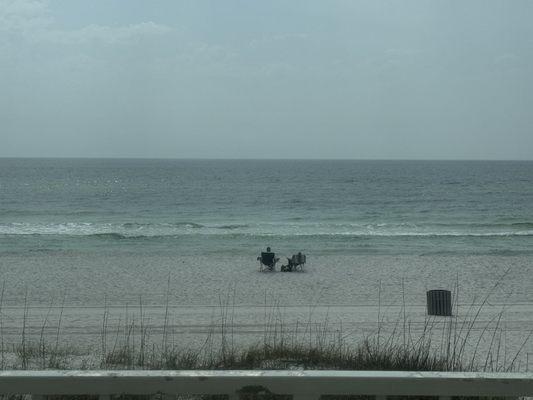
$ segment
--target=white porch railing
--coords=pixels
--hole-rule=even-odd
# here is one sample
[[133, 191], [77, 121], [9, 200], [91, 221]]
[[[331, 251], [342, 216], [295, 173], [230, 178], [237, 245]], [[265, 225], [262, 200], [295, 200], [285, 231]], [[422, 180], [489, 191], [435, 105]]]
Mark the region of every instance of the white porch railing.
[[31, 394], [34, 398], [46, 395], [99, 395], [102, 400], [113, 394], [132, 394], [139, 395], [162, 394], [166, 395], [207, 394], [226, 394], [231, 399], [238, 399], [240, 393], [269, 392], [279, 394], [292, 394], [294, 399], [319, 399], [321, 394], [340, 395], [375, 395], [377, 399], [382, 399], [389, 395], [439, 396], [445, 398], [453, 396], [489, 396], [508, 397], [533, 396], [533, 373], [471, 373], [427, 372], [365, 371], [1, 371], [0, 376], [0, 394]]

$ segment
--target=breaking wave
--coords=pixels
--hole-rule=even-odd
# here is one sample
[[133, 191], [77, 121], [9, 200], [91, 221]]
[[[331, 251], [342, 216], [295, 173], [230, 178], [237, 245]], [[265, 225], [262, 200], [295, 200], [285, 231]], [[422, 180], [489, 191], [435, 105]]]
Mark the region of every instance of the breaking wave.
[[301, 221], [288, 221], [277, 223], [233, 223], [203, 224], [190, 222], [181, 222], [157, 223], [153, 222], [143, 223], [139, 222], [111, 223], [72, 222], [62, 223], [0, 223], [0, 235], [44, 235], [89, 237], [103, 239], [122, 239], [176, 237], [187, 235], [217, 235], [272, 237], [417, 237], [516, 237], [533, 236], [533, 223], [528, 222], [503, 224], [435, 224], [418, 225], [411, 223], [382, 223], [366, 224], [331, 222], [305, 223]]

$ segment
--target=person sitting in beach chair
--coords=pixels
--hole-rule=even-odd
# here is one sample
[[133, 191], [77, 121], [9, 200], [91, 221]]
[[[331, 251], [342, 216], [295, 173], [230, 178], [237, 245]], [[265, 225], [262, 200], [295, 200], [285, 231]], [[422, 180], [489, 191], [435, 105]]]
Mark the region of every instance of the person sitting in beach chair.
[[306, 256], [300, 252], [299, 253], [294, 255], [290, 258], [287, 258], [288, 262], [287, 266], [282, 264], [281, 271], [286, 272], [290, 272], [298, 270], [302, 270], [306, 262]]
[[260, 270], [263, 271], [265, 267], [266, 268], [271, 271], [275, 269], [275, 265], [279, 260], [279, 258], [276, 258], [274, 252], [271, 252], [271, 248], [267, 246], [267, 251], [265, 252], [261, 252], [261, 257], [260, 255], [257, 259], [260, 263]]

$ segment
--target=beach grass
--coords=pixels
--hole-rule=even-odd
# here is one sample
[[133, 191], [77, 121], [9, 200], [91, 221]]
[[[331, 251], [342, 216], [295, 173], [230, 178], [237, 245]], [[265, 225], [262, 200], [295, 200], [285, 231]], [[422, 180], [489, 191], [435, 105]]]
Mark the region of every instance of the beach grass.
[[0, 295], [0, 368], [5, 369], [149, 369], [153, 370], [280, 369], [381, 370], [432, 371], [515, 371], [520, 369], [520, 357], [529, 335], [515, 354], [507, 354], [501, 322], [505, 309], [494, 315], [479, 332], [473, 329], [487, 300], [465, 311], [471, 316], [460, 321], [456, 317], [426, 317], [422, 329], [414, 333], [404, 311], [400, 313], [393, 329], [385, 332], [378, 317], [377, 330], [356, 342], [337, 325], [332, 325], [328, 319], [319, 323], [308, 321], [289, 325], [284, 322], [279, 305], [275, 303], [265, 308], [264, 328], [253, 343], [242, 344], [236, 339], [234, 318], [235, 310], [235, 293], [231, 293], [220, 299], [217, 320], [212, 322], [202, 344], [195, 347], [185, 346], [171, 326], [169, 305], [167, 300], [162, 334], [154, 334], [140, 298], [136, 318], [126, 315], [111, 326], [109, 310], [105, 307], [102, 315], [99, 345], [86, 346], [69, 344], [62, 338], [62, 307], [53, 325], [48, 311], [37, 334], [29, 335], [27, 326], [28, 304], [26, 299], [18, 343], [7, 343], [3, 329], [2, 299]]
[[[199, 348], [182, 348], [172, 338], [170, 326], [163, 330], [166, 337], [154, 338], [145, 324], [124, 318], [120, 326], [109, 326], [105, 316], [102, 322], [101, 344], [99, 349], [62, 345], [61, 328], [57, 327], [56, 334], [52, 337], [41, 336], [31, 338], [22, 336], [19, 344], [6, 349], [2, 357], [4, 369], [37, 369], [176, 370], [261, 370], [309, 369], [316, 370], [395, 370], [418, 371], [473, 371], [486, 370], [509, 371], [517, 367], [512, 365], [500, 366], [496, 363], [472, 363], [472, 353], [465, 351], [466, 347], [459, 332], [472, 332], [468, 322], [454, 326], [454, 318], [448, 318], [449, 323], [437, 328], [436, 318], [427, 318], [422, 335], [414, 336], [409, 333], [403, 334], [404, 321], [398, 320], [396, 324], [397, 328], [387, 335], [379, 331], [363, 340], [355, 346], [348, 344], [342, 331], [332, 329], [327, 320], [320, 324], [302, 325], [297, 330], [289, 329], [274, 316], [266, 316], [269, 322], [257, 343], [242, 347], [234, 342], [231, 310], [223, 307], [220, 311], [222, 317], [207, 336]], [[253, 400], [284, 400], [292, 397], [266, 393], [262, 394], [244, 394], [239, 398]], [[368, 400], [373, 396], [322, 396], [328, 400]], [[91, 396], [51, 396], [46, 400], [92, 400]], [[213, 400], [226, 399], [222, 396], [179, 396], [175, 399], [192, 399]], [[118, 396], [113, 400], [147, 400], [153, 398], [146, 396], [123, 396]], [[490, 346], [493, 350], [489, 359], [495, 361], [500, 357], [496, 353], [501, 351], [501, 344]], [[442, 342], [434, 343], [434, 337], [439, 337]], [[269, 312], [274, 314], [278, 312], [274, 306]], [[10, 400], [21, 400], [21, 397], [10, 397]], [[404, 400], [408, 397], [399, 397], [394, 400]], [[410, 400], [427, 398], [409, 397]]]
[[[68, 344], [63, 338], [62, 327], [64, 302], [52, 324], [51, 311], [44, 316], [39, 334], [28, 334], [28, 293], [25, 300], [19, 339], [16, 343], [6, 341], [2, 308], [4, 297], [0, 292], [0, 366], [2, 370], [89, 369], [122, 370], [376, 370], [409, 371], [481, 371], [504, 372], [521, 370], [520, 359], [529, 335], [514, 354], [506, 354], [503, 331], [501, 324], [505, 309], [493, 315], [480, 331], [473, 328], [487, 304], [491, 290], [478, 305], [473, 304], [464, 311], [468, 317], [458, 320], [456, 313], [453, 317], [426, 317], [422, 329], [415, 334], [411, 329], [411, 323], [406, 316], [404, 303], [392, 330], [382, 330], [381, 310], [378, 310], [376, 330], [355, 343], [341, 328], [326, 319], [320, 323], [308, 321], [291, 325], [284, 323], [279, 302], [265, 307], [264, 328], [253, 344], [239, 344], [235, 334], [235, 291], [220, 298], [217, 319], [211, 324], [202, 344], [196, 347], [183, 346], [170, 324], [171, 314], [167, 296], [161, 335], [153, 332], [140, 297], [135, 319], [128, 314], [131, 310], [126, 309], [124, 317], [112, 324], [109, 309], [105, 306], [102, 314], [99, 345], [85, 346]], [[250, 397], [245, 395], [242, 399], [282, 399], [278, 396]], [[357, 399], [364, 400], [365, 396], [347, 397], [330, 397], [326, 399]], [[125, 399], [140, 399], [140, 396], [126, 396]], [[200, 398], [215, 400], [214, 396]]]

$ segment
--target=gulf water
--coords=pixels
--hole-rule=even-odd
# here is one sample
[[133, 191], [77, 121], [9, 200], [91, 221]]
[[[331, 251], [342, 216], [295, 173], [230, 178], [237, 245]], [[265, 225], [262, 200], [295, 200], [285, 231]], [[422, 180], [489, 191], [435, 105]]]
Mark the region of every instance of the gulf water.
[[12, 253], [79, 251], [120, 251], [148, 253], [207, 254], [255, 254], [268, 245], [285, 254], [301, 250], [315, 255], [334, 254], [533, 254], [533, 162], [385, 161], [301, 161], [147, 160], [1, 159], [0, 164], [0, 251]]

